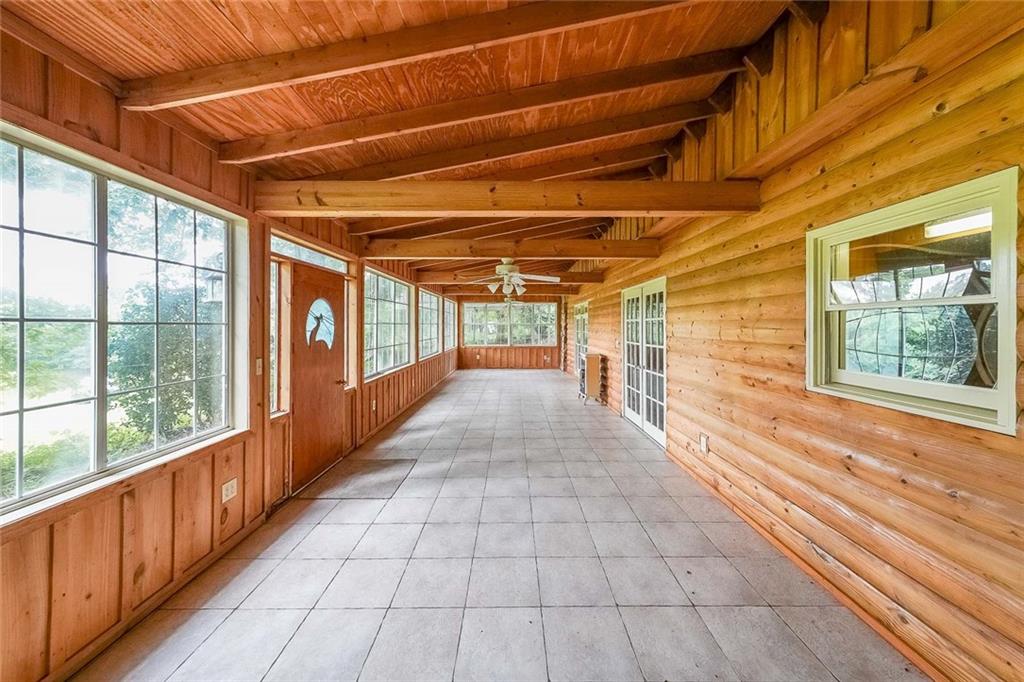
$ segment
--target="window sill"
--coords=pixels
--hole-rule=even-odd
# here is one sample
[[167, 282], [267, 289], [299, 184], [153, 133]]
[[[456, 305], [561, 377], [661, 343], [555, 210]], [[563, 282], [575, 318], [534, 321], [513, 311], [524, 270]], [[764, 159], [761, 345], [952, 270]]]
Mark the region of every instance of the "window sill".
[[806, 387], [809, 391], [864, 403], [888, 409], [904, 412], [974, 428], [978, 428], [1016, 437], [1016, 408], [1008, 410], [1009, 415], [1002, 418], [999, 410], [988, 409], [979, 407], [923, 398], [859, 386], [839, 383], [817, 384], [809, 382]]
[[142, 460], [125, 468], [86, 481], [74, 487], [19, 506], [14, 506], [0, 513], [0, 528], [5, 528], [35, 516], [44, 514], [69, 503], [79, 501], [88, 496], [102, 493], [124, 484], [128, 480], [159, 468], [167, 466], [175, 461], [213, 449], [226, 446], [254, 434], [250, 429], [232, 429], [212, 436], [208, 438], [151, 458]]
[[363, 385], [369, 384], [379, 379], [383, 378], [407, 368], [415, 365], [415, 362], [409, 362], [374, 375], [367, 377], [364, 376], [363, 381]]
[[421, 362], [428, 359], [441, 355], [441, 351], [437, 351], [428, 355], [423, 355], [419, 356], [418, 361]]

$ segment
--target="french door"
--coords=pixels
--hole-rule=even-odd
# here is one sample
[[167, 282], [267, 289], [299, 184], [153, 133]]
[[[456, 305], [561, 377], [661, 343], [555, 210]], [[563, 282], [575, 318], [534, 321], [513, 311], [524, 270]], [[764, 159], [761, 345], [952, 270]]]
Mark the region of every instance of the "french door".
[[623, 347], [623, 415], [661, 445], [665, 445], [666, 391], [665, 281], [663, 278], [622, 291]]

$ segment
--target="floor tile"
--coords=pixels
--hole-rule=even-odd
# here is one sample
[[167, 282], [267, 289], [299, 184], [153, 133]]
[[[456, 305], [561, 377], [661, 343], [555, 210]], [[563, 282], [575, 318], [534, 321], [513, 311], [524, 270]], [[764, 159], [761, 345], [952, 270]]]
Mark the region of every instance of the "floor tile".
[[690, 520], [682, 509], [675, 502], [671, 497], [627, 497], [626, 498], [638, 519], [642, 522], [689, 522]]
[[704, 534], [713, 542], [723, 555], [730, 557], [744, 557], [748, 556], [765, 557], [778, 557], [782, 554], [756, 531], [744, 522], [733, 523], [702, 523], [698, 524]]
[[586, 523], [536, 523], [534, 530], [537, 557], [589, 557], [596, 556], [596, 550]]
[[816, 657], [770, 607], [717, 607], [703, 606], [696, 609], [741, 679], [762, 680], [766, 682], [827, 681], [831, 682], [834, 678]]
[[394, 608], [413, 607], [461, 607], [465, 604], [472, 560], [467, 558], [451, 559], [414, 559], [410, 560], [400, 583], [392, 604]]
[[316, 608], [340, 609], [351, 608], [385, 608], [389, 606], [406, 567], [407, 559], [351, 559], [345, 562], [316, 604]]
[[241, 604], [239, 608], [246, 609], [308, 609], [313, 607], [342, 566], [342, 560], [301, 559], [284, 559], [256, 588]]
[[322, 521], [327, 514], [337, 505], [338, 501], [329, 499], [292, 499], [274, 512], [267, 520], [267, 524], [316, 524]]
[[413, 558], [439, 558], [472, 557], [477, 533], [477, 524], [425, 524], [413, 553]]
[[576, 493], [575, 489], [570, 478], [566, 477], [535, 477], [529, 479], [529, 483], [530, 495], [534, 497], [575, 497]]
[[685, 496], [674, 498], [690, 519], [696, 522], [737, 522], [737, 515], [723, 503], [714, 497], [701, 497]]
[[484, 497], [480, 519], [481, 523], [516, 522], [531, 522], [532, 518], [530, 501], [529, 497]]
[[532, 558], [475, 558], [472, 565], [467, 602], [467, 607], [503, 607], [536, 606], [540, 604], [536, 561]]
[[401, 558], [410, 556], [417, 541], [422, 528], [422, 524], [372, 524], [349, 556], [353, 558]]
[[673, 574], [661, 558], [606, 558], [601, 559], [616, 604], [635, 606], [667, 606], [686, 605], [690, 603]]
[[645, 474], [641, 476], [629, 476], [613, 475], [612, 478], [616, 485], [624, 496], [633, 497], [650, 497], [667, 496], [668, 494], [655, 479]]
[[532, 478], [537, 477], [559, 477], [566, 478], [568, 475], [564, 462], [559, 461], [557, 462], [531, 461], [528, 464], [528, 476]]
[[373, 522], [387, 500], [383, 499], [352, 499], [348, 500], [332, 500], [335, 504], [331, 511], [321, 520], [321, 524], [367, 524]]
[[582, 497], [578, 498], [586, 522], [634, 522], [638, 520], [624, 497], [610, 497]]
[[200, 680], [247, 680], [260, 679], [267, 672], [307, 614], [307, 610], [279, 609], [264, 610], [240, 610], [232, 613], [191, 655], [169, 679], [177, 682]]
[[435, 502], [428, 519], [428, 523], [478, 523], [481, 511], [482, 497], [474, 498], [438, 498]]
[[312, 611], [302, 623], [277, 659], [264, 680], [268, 682], [314, 682], [322, 680], [357, 680], [366, 657], [374, 640], [385, 613], [384, 609], [332, 610], [325, 609]]
[[407, 478], [399, 487], [396, 491], [393, 499], [406, 498], [424, 498], [432, 500], [438, 495], [444, 481], [444, 477], [435, 477], [431, 478], [423, 477], [421, 478]]
[[589, 528], [599, 555], [603, 557], [635, 557], [658, 556], [659, 552], [652, 543], [644, 529], [639, 523], [589, 523]]
[[753, 557], [738, 557], [731, 559], [732, 563], [743, 575], [751, 585], [771, 606], [832, 606], [837, 605], [836, 599], [786, 557], [765, 558]]
[[545, 606], [598, 606], [615, 604], [614, 599], [600, 561], [595, 558], [537, 558], [537, 564], [540, 587], [541, 603]]
[[112, 679], [141, 681], [146, 680], [164, 680], [174, 672], [230, 614], [229, 610], [208, 609], [204, 610], [158, 610], [137, 626], [130, 630], [74, 677], [75, 682], [107, 682]]
[[375, 520], [375, 524], [413, 524], [426, 522], [434, 502], [433, 498], [423, 498], [417, 497], [403, 498], [395, 497], [387, 502]]
[[265, 524], [254, 531], [227, 554], [227, 558], [244, 559], [283, 559], [315, 526], [302, 524], [289, 525], [285, 524]]
[[462, 618], [462, 609], [390, 609], [387, 613], [365, 663], [360, 680], [389, 682], [451, 680], [454, 670]]
[[692, 603], [697, 605], [750, 606], [758, 606], [766, 604], [758, 593], [728, 559], [721, 557], [685, 557], [683, 558], [667, 558], [666, 561]]
[[533, 521], [537, 523], [562, 522], [583, 522], [584, 518], [579, 503], [575, 497], [531, 497]]
[[533, 556], [535, 552], [532, 523], [480, 523], [478, 532], [474, 556], [483, 557], [510, 557]]
[[322, 524], [313, 528], [288, 555], [288, 559], [343, 559], [347, 558], [367, 529], [367, 525], [355, 524]]
[[456, 680], [487, 682], [496, 680], [537, 681], [547, 681], [547, 671], [541, 613], [539, 608], [484, 608], [465, 610], [454, 678]]
[[642, 524], [659, 552], [665, 557], [694, 556], [700, 557], [707, 556], [720, 556], [718, 549], [703, 533], [696, 524], [687, 522], [675, 523], [646, 523]]
[[412, 479], [421, 478], [439, 478], [443, 479], [447, 474], [454, 458], [452, 457], [447, 457], [442, 459], [430, 460], [419, 459], [410, 471], [406, 482]]
[[813, 607], [780, 607], [775, 610], [789, 626], [831, 671], [839, 679], [845, 681], [889, 681], [894, 682], [926, 680], [926, 676], [848, 609], [841, 606], [817, 606]]
[[488, 478], [522, 478], [526, 476], [526, 466], [525, 461], [491, 461], [488, 467], [487, 474]]
[[237, 607], [273, 570], [281, 561], [274, 559], [229, 559], [225, 558], [218, 561], [196, 577], [164, 603], [163, 608], [170, 609], [232, 609]]
[[460, 497], [465, 498], [479, 498], [483, 496], [485, 482], [486, 478], [480, 477], [452, 478], [448, 477], [445, 481], [439, 493], [439, 497], [446, 498]]
[[718, 644], [694, 609], [681, 607], [622, 607], [620, 611], [632, 645], [645, 678], [649, 680], [706, 680], [727, 681], [739, 679]]
[[457, 461], [452, 464], [446, 476], [447, 479], [458, 478], [483, 478], [488, 475], [489, 463], [486, 461]]
[[486, 482], [484, 494], [485, 497], [525, 497], [529, 496], [529, 480], [524, 476], [513, 478], [488, 478]]
[[618, 488], [610, 477], [606, 476], [578, 477], [574, 476], [571, 480], [576, 494], [581, 497], [604, 497], [608, 496], [617, 497], [621, 495]]
[[545, 607], [543, 611], [543, 619], [549, 678], [554, 682], [584, 680], [624, 682], [643, 678], [618, 611], [615, 607], [599, 608], [555, 608]]

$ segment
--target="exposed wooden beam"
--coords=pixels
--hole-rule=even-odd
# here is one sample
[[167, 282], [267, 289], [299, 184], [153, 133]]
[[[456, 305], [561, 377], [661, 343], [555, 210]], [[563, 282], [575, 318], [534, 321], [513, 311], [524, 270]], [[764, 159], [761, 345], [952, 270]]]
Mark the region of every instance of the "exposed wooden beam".
[[403, 238], [435, 238], [439, 237], [463, 239], [473, 239], [490, 238], [514, 234], [517, 239], [521, 233], [538, 229], [571, 228], [578, 228], [582, 226], [593, 226], [607, 219], [589, 218], [525, 218], [498, 222], [492, 221], [473, 228], [440, 232], [426, 233], [427, 227], [419, 228], [386, 234], [384, 238], [398, 239]]
[[[417, 283], [442, 284], [463, 284], [480, 278], [480, 274], [456, 272], [419, 271], [416, 277]], [[602, 283], [605, 275], [600, 271], [593, 272], [560, 272], [556, 274], [561, 278], [560, 284]]]
[[754, 72], [757, 77], [762, 78], [769, 74], [773, 68], [774, 56], [775, 27], [773, 24], [761, 38], [743, 54], [743, 63]]
[[317, 151], [492, 118], [509, 114], [530, 112], [541, 109], [634, 90], [649, 86], [676, 82], [690, 78], [735, 72], [744, 69], [744, 58], [739, 50], [721, 50], [672, 60], [589, 75], [403, 111], [391, 112], [365, 118], [338, 122], [299, 130], [293, 130], [223, 143], [220, 148], [220, 160], [229, 163], [247, 163]]
[[759, 209], [759, 183], [754, 181], [649, 183], [645, 182], [585, 181], [506, 182], [470, 181], [399, 181], [386, 183], [363, 181], [259, 181], [256, 186], [255, 209], [265, 215], [279, 217], [439, 216], [530, 217], [583, 217], [736, 215], [754, 212]]
[[726, 76], [726, 78], [709, 98], [708, 101], [712, 106], [717, 114], [722, 114], [727, 113], [733, 108], [736, 79], [735, 75]]
[[[529, 296], [573, 295], [579, 292], [580, 288], [578, 285], [570, 285], [535, 283], [527, 282], [524, 294], [513, 296], [517, 298]], [[491, 295], [484, 283], [472, 285], [458, 285], [442, 287], [442, 294], [449, 296], [468, 296]]]
[[649, 111], [581, 124], [574, 126], [543, 131], [513, 138], [507, 138], [461, 148], [440, 151], [403, 159], [321, 174], [307, 179], [316, 180], [374, 180], [406, 178], [503, 159], [544, 150], [556, 149], [586, 142], [600, 141], [624, 135], [681, 125], [689, 121], [711, 117], [716, 111], [705, 101], [680, 104]]
[[607, 170], [640, 165], [666, 154], [665, 144], [657, 142], [600, 152], [584, 156], [579, 156], [543, 164], [499, 171], [473, 177], [477, 180], [489, 179], [500, 180], [544, 180], [577, 178], [587, 175], [597, 175]]
[[787, 8], [792, 15], [798, 19], [809, 24], [817, 24], [824, 20], [829, 8], [829, 0], [793, 0], [787, 4]]
[[656, 240], [550, 240], [524, 241], [502, 240], [464, 240], [442, 239], [406, 240], [371, 239], [364, 245], [363, 254], [365, 258], [395, 260], [433, 258], [458, 260], [482, 258], [500, 258], [504, 257], [546, 260], [606, 259], [611, 260], [625, 260], [655, 258], [660, 254], [660, 243]]
[[532, 3], [501, 11], [491, 12], [318, 46], [239, 61], [127, 81], [123, 105], [131, 109], [149, 110], [173, 107], [213, 100], [471, 51], [524, 39], [671, 9], [676, 4], [661, 2], [559, 2], [555, 3]]

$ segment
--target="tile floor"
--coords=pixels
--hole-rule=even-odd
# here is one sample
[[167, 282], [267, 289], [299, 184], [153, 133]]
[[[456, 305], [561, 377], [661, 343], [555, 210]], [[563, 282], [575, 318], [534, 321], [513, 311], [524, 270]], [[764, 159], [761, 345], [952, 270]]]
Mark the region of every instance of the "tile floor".
[[574, 382], [556, 371], [462, 370], [398, 424], [329, 471], [230, 553], [197, 578], [79, 674], [81, 680], [784, 680], [899, 680], [923, 678], [915, 668], [674, 464], [651, 441], [608, 410], [576, 401]]

